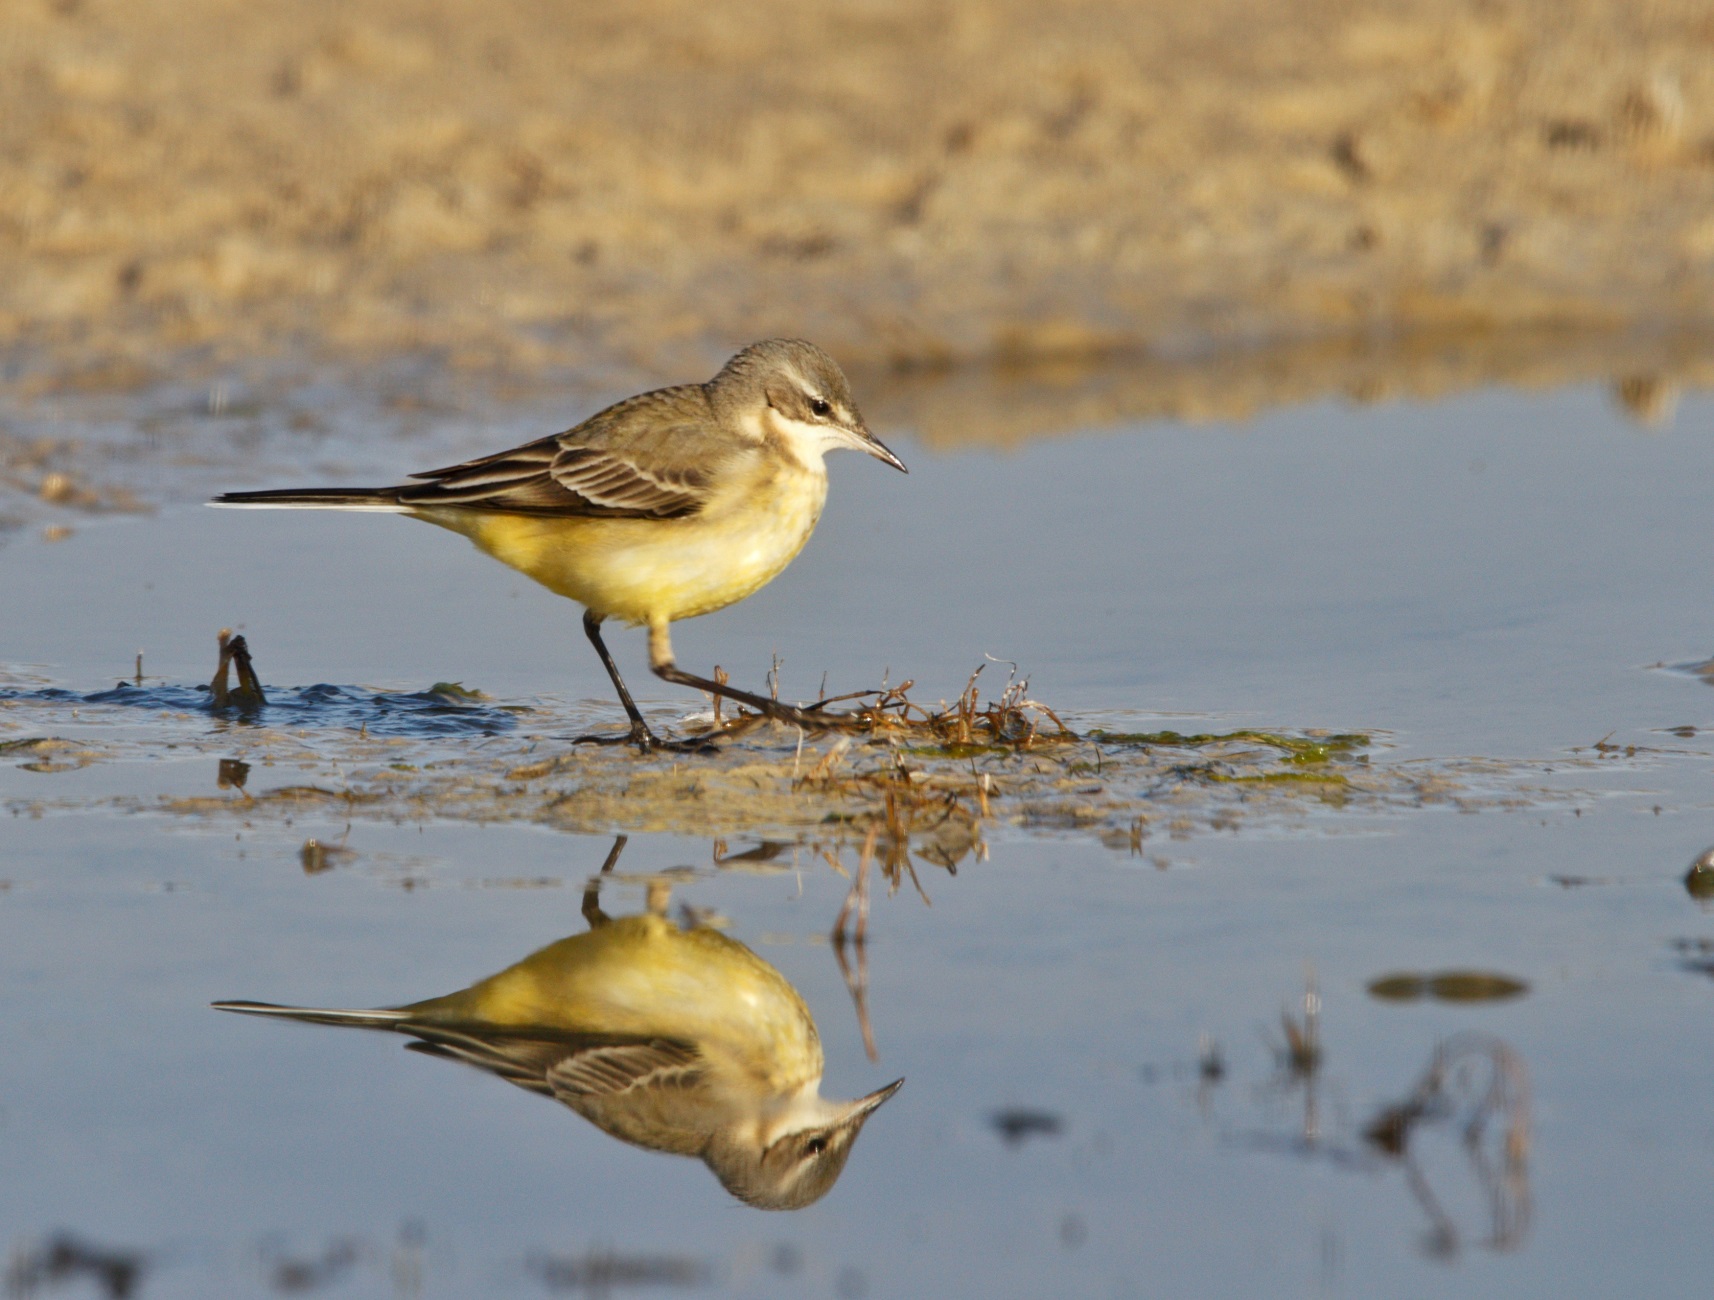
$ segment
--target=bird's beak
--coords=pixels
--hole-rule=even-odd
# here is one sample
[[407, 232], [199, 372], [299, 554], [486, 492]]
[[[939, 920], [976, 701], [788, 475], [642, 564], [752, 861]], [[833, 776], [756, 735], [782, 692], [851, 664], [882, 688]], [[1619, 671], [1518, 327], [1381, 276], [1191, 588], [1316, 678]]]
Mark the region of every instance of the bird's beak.
[[860, 425], [861, 449], [902, 472], [908, 473], [908, 469], [902, 461], [864, 426]]
[[871, 1114], [890, 1098], [902, 1087], [905, 1080], [901, 1078], [886, 1086], [851, 1103], [849, 1109], [842, 1122], [849, 1125], [860, 1125]]

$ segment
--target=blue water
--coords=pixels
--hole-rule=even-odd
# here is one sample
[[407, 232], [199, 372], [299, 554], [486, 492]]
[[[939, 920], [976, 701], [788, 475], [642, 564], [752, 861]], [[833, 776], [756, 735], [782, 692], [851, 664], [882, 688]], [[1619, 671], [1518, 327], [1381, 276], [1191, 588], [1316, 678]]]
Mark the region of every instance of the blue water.
[[[822, 530], [785, 576], [743, 605], [674, 630], [681, 660], [758, 682], [777, 649], [787, 696], [915, 676], [923, 696], [954, 695], [984, 653], [1017, 662], [1075, 725], [1159, 716], [1180, 731], [1242, 725], [1375, 731], [1382, 763], [1478, 756], [1590, 760], [1597, 740], [1642, 749], [1555, 775], [1555, 795], [1461, 816], [1452, 806], [1318, 819], [1316, 834], [1257, 831], [1179, 839], [1157, 826], [1138, 856], [1075, 838], [995, 832], [986, 859], [917, 869], [929, 900], [877, 886], [867, 954], [873, 1062], [827, 934], [849, 884], [808, 848], [719, 867], [709, 842], [633, 835], [602, 898], [614, 914], [642, 909], [649, 877], [675, 880], [673, 900], [711, 909], [801, 992], [825, 1040], [827, 1094], [852, 1097], [903, 1075], [907, 1084], [870, 1122], [832, 1193], [803, 1212], [767, 1215], [732, 1202], [700, 1162], [623, 1146], [553, 1101], [366, 1031], [257, 1022], [208, 1010], [217, 998], [372, 1007], [450, 993], [584, 927], [579, 900], [611, 842], [531, 828], [357, 821], [317, 808], [283, 821], [27, 809], [73, 775], [0, 768], [0, 1221], [20, 1259], [60, 1228], [145, 1260], [141, 1295], [236, 1296], [280, 1290], [282, 1261], [330, 1261], [330, 1295], [542, 1295], [550, 1258], [689, 1261], [708, 1292], [744, 1295], [1689, 1295], [1704, 1291], [1714, 1258], [1701, 1209], [1714, 1156], [1707, 954], [1714, 914], [1684, 887], [1686, 867], [1714, 838], [1709, 692], [1695, 675], [1653, 667], [1707, 658], [1714, 629], [1696, 523], [1714, 467], [1714, 406], [1692, 398], [1666, 433], [1634, 429], [1593, 389], [1352, 410], [1330, 404], [1275, 412], [1246, 425], [1103, 430], [996, 452], [932, 454], [900, 437], [910, 478], [839, 460]], [[33, 721], [47, 691], [199, 722], [217, 627], [243, 627], [283, 726], [399, 730], [449, 747], [502, 730], [535, 699], [586, 698], [618, 718], [571, 608], [441, 532], [394, 519], [202, 511], [187, 502], [151, 518], [94, 524], [55, 544], [20, 537], [0, 552], [0, 657]], [[1503, 1048], [1520, 1081], [1472, 1153], [1461, 1138], [1483, 1081], [1474, 1067], [1418, 1119], [1404, 1160], [1364, 1137], [1377, 1115], [1411, 1100], [1446, 1042]], [[1383, 1001], [1367, 991], [1378, 976], [1465, 969], [1502, 974], [1527, 990], [1503, 1002]], [[164, 760], [112, 769], [103, 786], [211, 793], [214, 772]], [[1320, 998], [1321, 1059], [1309, 1077], [1286, 1061], [1282, 1010], [1301, 1020], [1307, 981]], [[666, 719], [702, 706], [648, 677], [637, 638], [613, 638], [643, 702]], [[1050, 1116], [1058, 1130], [1008, 1143], [994, 1118], [1012, 1109]], [[344, 850], [311, 874], [300, 851], [309, 837]], [[484, 690], [488, 702], [433, 695], [444, 680]], [[114, 691], [142, 647], [148, 684]], [[1495, 1143], [1504, 1130], [1527, 1141], [1510, 1169]]]

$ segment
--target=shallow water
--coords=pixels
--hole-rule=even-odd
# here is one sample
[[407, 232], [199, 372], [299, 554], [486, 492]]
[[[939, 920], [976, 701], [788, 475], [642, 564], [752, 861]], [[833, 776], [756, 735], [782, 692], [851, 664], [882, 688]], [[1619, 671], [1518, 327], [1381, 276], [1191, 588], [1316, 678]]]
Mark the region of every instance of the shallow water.
[[[20, 532], [0, 553], [0, 741], [80, 733], [71, 712], [145, 664], [141, 694], [98, 703], [100, 756], [83, 766], [0, 752], [0, 1035], [0, 1216], [14, 1240], [13, 1290], [46, 1282], [52, 1233], [141, 1254], [141, 1294], [518, 1294], [626, 1283], [759, 1295], [1534, 1295], [1692, 1292], [1714, 1260], [1698, 1211], [1714, 1148], [1706, 1106], [1714, 924], [1683, 878], [1713, 834], [1707, 690], [1692, 671], [1714, 638], [1696, 529], [1714, 460], [1714, 403], [1692, 396], [1665, 429], [1640, 429], [1593, 386], [1536, 393], [1490, 390], [1425, 405], [1288, 407], [1239, 425], [1109, 427], [998, 452], [898, 445], [912, 475], [844, 457], [819, 534], [785, 576], [744, 604], [674, 630], [681, 663], [724, 665], [755, 687], [777, 651], [786, 697], [914, 677], [919, 698], [953, 697], [983, 655], [1016, 662], [1073, 727], [1365, 731], [1373, 767], [1442, 774], [1473, 758], [1491, 764], [1482, 811], [1315, 804], [1313, 817], [1181, 826], [1163, 812], [1131, 851], [1069, 826], [996, 822], [953, 874], [920, 858], [891, 897], [877, 874], [865, 957], [873, 1062], [828, 934], [849, 885], [809, 845], [740, 857], [760, 840], [632, 834], [601, 897], [613, 915], [642, 912], [651, 880], [720, 920], [799, 990], [823, 1037], [828, 1097], [908, 1082], [869, 1122], [831, 1193], [791, 1215], [742, 1208], [698, 1161], [625, 1146], [559, 1104], [477, 1070], [403, 1054], [392, 1034], [264, 1023], [208, 1010], [221, 997], [340, 1007], [389, 1006], [456, 991], [586, 927], [579, 899], [612, 839], [524, 825], [237, 802], [337, 764], [339, 736], [396, 725], [413, 765], [451, 764], [536, 724], [556, 735], [619, 716], [570, 607], [439, 531], [385, 517], [203, 511], [201, 491], [323, 477], [382, 480], [531, 433], [516, 413], [442, 415], [377, 438], [295, 435], [263, 414], [257, 477], [226, 443], [180, 475], [152, 462], [158, 514], [82, 520], [63, 541]], [[244, 630], [277, 710], [265, 723], [316, 753], [220, 791], [213, 754], [243, 751], [256, 724], [202, 711], [214, 628]], [[1375, 979], [1452, 971], [1506, 976], [1525, 991], [1489, 1001], [1373, 996]], [[647, 678], [636, 634], [612, 638], [646, 708], [665, 725], [703, 706]], [[1319, 1004], [1320, 1057], [1292, 1061], [1281, 1010], [1301, 1026], [1308, 982]], [[1402, 1154], [1364, 1135], [1387, 1112], [1408, 1116]], [[155, 800], [220, 795], [219, 814], [149, 811]], [[1441, 1045], [1465, 1052], [1435, 1092], [1422, 1083]], [[485, 691], [486, 703], [422, 695], [447, 681]]]

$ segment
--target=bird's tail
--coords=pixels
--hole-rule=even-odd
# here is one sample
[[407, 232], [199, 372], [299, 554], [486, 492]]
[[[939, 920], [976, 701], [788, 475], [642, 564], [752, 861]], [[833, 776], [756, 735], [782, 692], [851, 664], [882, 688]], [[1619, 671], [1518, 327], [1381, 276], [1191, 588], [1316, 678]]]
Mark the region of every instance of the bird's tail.
[[246, 1014], [314, 1023], [339, 1025], [379, 1029], [394, 1029], [409, 1016], [404, 1010], [378, 1009], [373, 1010], [293, 1007], [252, 1001], [230, 1000], [211, 1003], [212, 1008]]
[[327, 488], [283, 489], [226, 493], [214, 498], [209, 504], [220, 507], [257, 508], [313, 508], [397, 512], [409, 509], [400, 499], [400, 489], [396, 487], [380, 488]]

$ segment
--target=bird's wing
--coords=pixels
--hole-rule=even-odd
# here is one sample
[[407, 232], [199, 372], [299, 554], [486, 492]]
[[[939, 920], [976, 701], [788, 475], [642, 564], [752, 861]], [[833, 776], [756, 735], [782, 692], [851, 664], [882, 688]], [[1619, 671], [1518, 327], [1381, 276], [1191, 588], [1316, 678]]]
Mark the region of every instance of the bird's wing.
[[474, 1065], [528, 1090], [562, 1100], [622, 1092], [634, 1087], [663, 1087], [693, 1082], [702, 1060], [693, 1046], [668, 1039], [619, 1039], [608, 1036], [497, 1031], [417, 1023], [404, 1029], [419, 1040], [408, 1045], [413, 1050]]
[[690, 1044], [664, 1039], [596, 1046], [565, 1057], [550, 1069], [546, 1079], [555, 1096], [562, 1100], [617, 1094], [633, 1090], [648, 1090], [692, 1085], [700, 1075], [703, 1065], [701, 1056]]
[[538, 1038], [467, 1031], [442, 1026], [414, 1025], [407, 1030], [419, 1040], [407, 1044], [408, 1049], [425, 1054], [459, 1061], [494, 1074], [520, 1087], [550, 1097], [553, 1092], [546, 1082], [546, 1074], [568, 1049], [567, 1044], [549, 1037]]
[[731, 454], [718, 434], [705, 391], [695, 385], [643, 394], [610, 407], [571, 430], [494, 455], [411, 476], [424, 481], [397, 489], [399, 503], [415, 507], [460, 506], [533, 514], [611, 517], [674, 518], [697, 513], [706, 503], [722, 454]]

